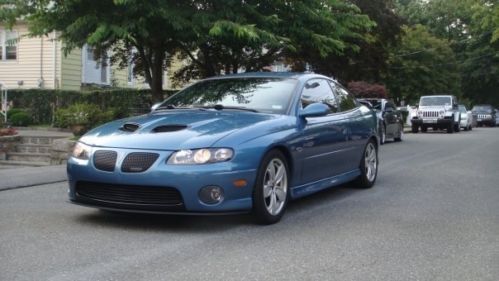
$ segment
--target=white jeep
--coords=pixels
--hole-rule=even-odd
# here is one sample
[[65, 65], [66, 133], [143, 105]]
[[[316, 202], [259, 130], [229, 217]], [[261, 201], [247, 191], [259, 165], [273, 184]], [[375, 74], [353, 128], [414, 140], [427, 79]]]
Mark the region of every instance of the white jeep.
[[420, 99], [417, 115], [411, 119], [412, 129], [412, 133], [417, 133], [420, 127], [422, 132], [426, 132], [430, 127], [434, 130], [441, 129], [445, 129], [447, 133], [460, 132], [460, 121], [461, 121], [457, 98], [451, 95], [435, 95], [433, 96], [422, 96]]

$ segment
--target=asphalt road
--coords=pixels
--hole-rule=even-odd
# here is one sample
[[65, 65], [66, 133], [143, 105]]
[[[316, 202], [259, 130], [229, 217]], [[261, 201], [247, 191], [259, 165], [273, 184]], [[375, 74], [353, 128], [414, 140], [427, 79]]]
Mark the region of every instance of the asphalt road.
[[249, 216], [197, 217], [118, 215], [68, 204], [66, 200], [66, 183], [61, 183], [4, 191], [0, 192], [0, 280], [244, 280], [499, 280], [499, 128], [477, 128], [472, 131], [449, 135], [444, 133], [408, 134], [402, 143], [387, 143], [380, 151], [381, 164], [378, 181], [372, 190], [360, 190], [346, 186], [330, 190], [292, 203], [282, 221], [272, 226], [254, 226]]

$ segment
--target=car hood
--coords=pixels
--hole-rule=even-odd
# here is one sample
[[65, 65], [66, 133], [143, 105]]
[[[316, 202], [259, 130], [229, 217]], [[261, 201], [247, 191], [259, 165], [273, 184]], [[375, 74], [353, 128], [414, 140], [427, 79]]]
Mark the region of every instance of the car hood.
[[492, 112], [490, 111], [485, 111], [481, 110], [483, 111], [472, 111], [472, 114], [485, 114], [492, 115]]
[[105, 147], [165, 150], [192, 149], [196, 148], [209, 147], [222, 138], [244, 128], [279, 118], [279, 115], [235, 111], [195, 110], [173, 110], [169, 111], [157, 112], [146, 115], [114, 121], [94, 129], [82, 137], [80, 141], [89, 145]]
[[427, 110], [425, 111], [440, 110], [444, 110], [442, 109], [448, 110], [452, 109], [452, 106], [438, 105], [440, 106], [421, 106], [420, 105], [419, 110], [423, 111]]

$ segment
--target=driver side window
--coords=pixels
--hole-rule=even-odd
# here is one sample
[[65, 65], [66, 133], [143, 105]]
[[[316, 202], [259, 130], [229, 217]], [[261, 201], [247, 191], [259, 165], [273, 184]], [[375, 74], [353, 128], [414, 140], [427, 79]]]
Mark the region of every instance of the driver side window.
[[330, 109], [329, 113], [334, 113], [338, 112], [338, 107], [337, 103], [336, 98], [327, 80], [321, 79], [310, 79], [305, 85], [302, 91], [301, 96], [301, 104], [303, 109], [308, 105], [314, 103], [323, 103], [327, 105]]

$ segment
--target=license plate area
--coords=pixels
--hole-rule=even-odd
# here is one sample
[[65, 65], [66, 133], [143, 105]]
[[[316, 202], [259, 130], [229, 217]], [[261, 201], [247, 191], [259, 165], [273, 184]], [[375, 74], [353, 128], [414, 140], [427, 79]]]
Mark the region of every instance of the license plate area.
[[423, 122], [424, 123], [434, 124], [437, 123], [437, 119], [424, 119]]

